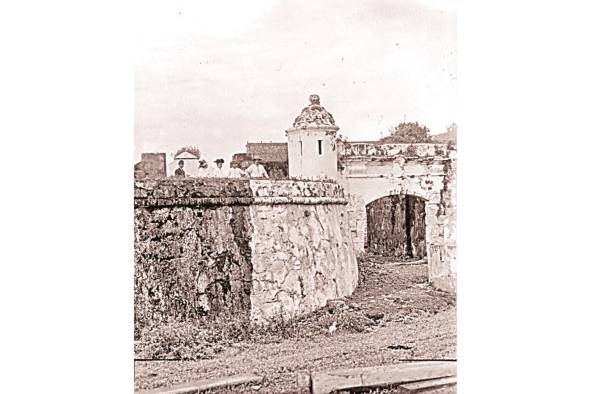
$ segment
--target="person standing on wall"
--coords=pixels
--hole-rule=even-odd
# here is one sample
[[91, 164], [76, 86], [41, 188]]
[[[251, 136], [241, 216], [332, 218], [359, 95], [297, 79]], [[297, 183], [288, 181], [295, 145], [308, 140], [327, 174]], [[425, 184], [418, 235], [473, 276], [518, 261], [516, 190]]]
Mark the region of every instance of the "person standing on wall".
[[228, 171], [228, 176], [231, 178], [240, 178], [247, 177], [247, 175], [245, 171], [240, 168], [239, 169], [238, 163], [237, 163], [233, 161], [230, 163], [230, 167]]
[[183, 168], [184, 166], [184, 161], [182, 160], [181, 159], [178, 163], [178, 167], [175, 171], [175, 177], [185, 177], [186, 175], [186, 174]]
[[206, 160], [203, 159], [199, 161], [199, 167], [197, 171], [197, 177], [212, 177], [212, 170], [208, 165]]
[[252, 164], [246, 169], [246, 173], [249, 177], [254, 178], [269, 178], [269, 176], [266, 170], [262, 164], [261, 165], [261, 161], [260, 157], [254, 157], [254, 163]]
[[219, 158], [214, 161], [216, 165], [217, 166], [213, 168], [213, 176], [216, 177], [228, 177], [228, 175], [227, 171], [223, 169], [224, 160], [223, 158]]

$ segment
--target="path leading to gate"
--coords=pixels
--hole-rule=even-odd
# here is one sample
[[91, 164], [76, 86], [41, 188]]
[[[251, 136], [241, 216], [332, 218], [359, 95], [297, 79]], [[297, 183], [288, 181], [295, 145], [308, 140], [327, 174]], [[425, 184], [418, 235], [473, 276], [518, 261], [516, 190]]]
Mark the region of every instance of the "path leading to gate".
[[[456, 320], [455, 297], [432, 289], [427, 283], [427, 268], [425, 264], [401, 265], [395, 261], [375, 256], [367, 256], [360, 260], [361, 279], [359, 287], [351, 297], [335, 302], [292, 325], [293, 337], [268, 343], [239, 343], [217, 355], [214, 359], [191, 361], [175, 361], [135, 362], [136, 389], [164, 387], [189, 381], [248, 373], [252, 373], [265, 377], [264, 383], [259, 387], [243, 387], [233, 392], [297, 392], [296, 377], [298, 371], [318, 371], [336, 368], [382, 365], [420, 359], [456, 359]], [[331, 335], [328, 330], [336, 321], [336, 329]]]

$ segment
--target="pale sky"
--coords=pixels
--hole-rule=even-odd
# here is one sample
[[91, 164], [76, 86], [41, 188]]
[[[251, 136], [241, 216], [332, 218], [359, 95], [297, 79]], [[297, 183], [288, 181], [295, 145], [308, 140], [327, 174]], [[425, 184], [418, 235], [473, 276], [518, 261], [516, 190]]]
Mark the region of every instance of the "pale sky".
[[222, 157], [229, 161], [233, 153], [245, 151], [246, 141], [286, 141], [285, 133], [313, 93], [320, 95], [322, 105], [333, 115], [341, 133], [351, 140], [375, 140], [386, 134], [388, 127], [404, 120], [425, 124], [434, 133], [445, 132], [446, 126], [457, 121], [456, 36], [456, 10], [454, 1], [360, 0], [326, 0], [318, 1], [282, 0], [234, 2], [219, 0], [200, 4], [193, 1], [173, 1], [150, 3], [138, 10], [135, 99], [135, 155], [137, 162], [141, 152], [172, 152], [184, 145], [197, 145], [207, 160]]

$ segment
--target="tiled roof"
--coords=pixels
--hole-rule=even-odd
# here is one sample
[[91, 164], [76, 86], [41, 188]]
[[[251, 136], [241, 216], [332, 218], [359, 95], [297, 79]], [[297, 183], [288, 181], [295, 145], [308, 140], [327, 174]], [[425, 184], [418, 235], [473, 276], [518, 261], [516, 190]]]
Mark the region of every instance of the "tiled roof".
[[246, 147], [247, 149], [247, 154], [260, 157], [263, 162], [283, 162], [288, 160], [288, 147], [287, 143], [265, 142], [258, 143], [247, 143]]

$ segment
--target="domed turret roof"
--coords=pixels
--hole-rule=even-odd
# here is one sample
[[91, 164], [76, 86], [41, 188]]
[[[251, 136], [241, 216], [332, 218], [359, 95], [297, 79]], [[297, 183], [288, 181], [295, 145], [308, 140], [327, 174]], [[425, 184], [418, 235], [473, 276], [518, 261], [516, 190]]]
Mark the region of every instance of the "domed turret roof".
[[339, 129], [336, 125], [333, 117], [325, 108], [320, 105], [320, 99], [318, 95], [314, 94], [309, 97], [310, 105], [304, 108], [299, 116], [295, 120], [293, 124], [293, 129], [302, 129], [318, 127], [329, 127]]

